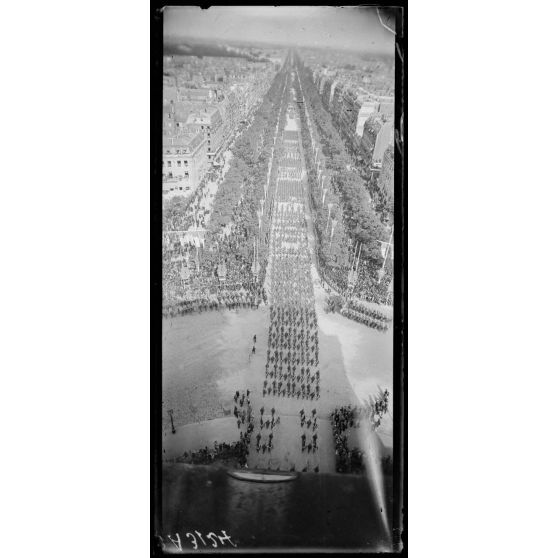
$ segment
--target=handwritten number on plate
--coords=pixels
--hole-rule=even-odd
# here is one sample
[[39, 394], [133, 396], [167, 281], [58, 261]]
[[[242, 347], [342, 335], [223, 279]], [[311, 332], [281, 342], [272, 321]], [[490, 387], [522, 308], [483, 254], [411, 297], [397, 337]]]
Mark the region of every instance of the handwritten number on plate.
[[182, 549], [180, 537], [178, 533], [176, 533], [176, 537], [177, 537], [176, 541], [172, 539], [171, 535], [167, 535], [170, 540], [180, 552]]
[[197, 544], [195, 535], [192, 535], [194, 534], [188, 532], [187, 534], [186, 532], [186, 537], [190, 537], [192, 538], [192, 542], [194, 550], [196, 550], [198, 549], [198, 545]]

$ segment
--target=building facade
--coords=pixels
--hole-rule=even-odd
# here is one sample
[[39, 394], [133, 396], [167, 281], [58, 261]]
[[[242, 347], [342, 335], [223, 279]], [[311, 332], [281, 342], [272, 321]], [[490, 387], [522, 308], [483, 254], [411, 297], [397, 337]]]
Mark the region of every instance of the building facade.
[[201, 131], [196, 133], [189, 133], [178, 135], [163, 135], [162, 173], [163, 181], [163, 191], [187, 192], [196, 190], [207, 170], [208, 166], [206, 151], [206, 141]]
[[385, 203], [389, 209], [393, 210], [394, 190], [394, 148], [393, 144], [387, 147], [384, 153], [383, 158], [382, 165], [378, 180], [378, 189]]
[[394, 123], [391, 119], [383, 124], [377, 135], [373, 154], [372, 158], [373, 166], [377, 167], [381, 167], [386, 149], [391, 145], [393, 147], [394, 139]]
[[365, 122], [363, 128], [363, 132], [360, 144], [361, 157], [368, 167], [372, 167], [373, 155], [377, 137], [382, 125], [381, 117], [376, 113], [372, 113]]
[[225, 124], [220, 111], [216, 106], [209, 106], [199, 112], [191, 114], [188, 118], [187, 125], [189, 130], [195, 132], [201, 132], [205, 141], [205, 151], [207, 160], [210, 164], [219, 153], [223, 144], [225, 137]]

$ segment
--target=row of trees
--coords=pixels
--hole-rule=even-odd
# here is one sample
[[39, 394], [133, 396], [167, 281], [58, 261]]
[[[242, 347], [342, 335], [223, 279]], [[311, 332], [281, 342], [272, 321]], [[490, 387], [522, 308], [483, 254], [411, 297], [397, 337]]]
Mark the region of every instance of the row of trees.
[[[198, 303], [199, 309], [210, 308], [217, 295], [224, 304], [240, 304], [261, 299], [264, 295], [262, 287], [267, 259], [267, 225], [269, 209], [269, 194], [265, 200], [263, 216], [261, 202], [265, 197], [264, 187], [266, 183], [273, 138], [279, 116], [279, 109], [285, 90], [286, 75], [284, 71], [278, 74], [254, 115], [249, 125], [242, 133], [233, 149], [233, 158], [227, 173], [218, 188], [213, 204], [211, 219], [207, 225], [204, 245], [198, 249], [175, 242], [164, 252], [163, 267], [164, 296], [168, 312], [182, 312], [176, 305], [185, 300]], [[165, 223], [179, 222], [179, 229], [187, 228], [189, 203], [180, 198], [164, 207]], [[254, 242], [258, 244], [258, 257], [259, 269], [253, 269]], [[185, 267], [184, 260], [188, 254], [191, 259]]]
[[[366, 192], [369, 192], [374, 202], [374, 214], [381, 223], [393, 223], [394, 202], [393, 197], [393, 169], [394, 149], [393, 145], [389, 146], [385, 154], [381, 173], [379, 177], [374, 176], [369, 165], [356, 150], [353, 134], [342, 134], [338, 131], [344, 129], [340, 113], [330, 112], [324, 107], [321, 96], [316, 88], [309, 69], [303, 67], [304, 81], [310, 88], [309, 94], [313, 98], [317, 97], [318, 112], [323, 111], [323, 118], [326, 130], [328, 129], [327, 122], [329, 115], [329, 121], [333, 124], [333, 128], [329, 130], [333, 135], [337, 134], [346, 153], [345, 163], [355, 170], [351, 174], [358, 177]], [[382, 120], [386, 121], [386, 117], [382, 115]], [[338, 145], [334, 151], [342, 148]], [[345, 177], [346, 180], [351, 178]]]
[[[362, 244], [361, 258], [371, 264], [373, 268], [379, 268], [382, 264], [382, 257], [379, 248], [379, 240], [388, 240], [389, 234], [371, 205], [371, 200], [363, 180], [359, 174], [353, 170], [352, 160], [345, 147], [343, 140], [333, 124], [331, 116], [323, 106], [322, 101], [312, 80], [310, 69], [303, 67], [299, 60], [298, 65], [300, 80], [304, 93], [304, 98], [313, 120], [323, 154], [327, 171], [331, 178], [331, 184], [334, 192], [338, 193], [341, 203], [343, 218], [347, 231], [353, 243], [357, 242]], [[310, 138], [306, 134], [305, 143], [305, 148], [312, 152]]]
[[386, 213], [389, 219], [393, 222], [394, 204], [394, 145], [389, 145], [384, 154], [382, 168], [375, 186], [376, 200], [376, 211]]
[[334, 185], [328, 182], [328, 191], [324, 193], [318, 181], [318, 176], [312, 164], [312, 150], [310, 137], [304, 114], [301, 110], [302, 134], [302, 140], [308, 174], [308, 180], [310, 188], [313, 219], [317, 240], [317, 254], [320, 264], [327, 269], [327, 274], [335, 276], [345, 275], [349, 265], [349, 239], [342, 213], [342, 201]]
[[[252, 260], [255, 239], [258, 245], [258, 261], [260, 265], [260, 279], [263, 280], [267, 258], [267, 235], [265, 234], [268, 229], [270, 196], [265, 196], [265, 188], [276, 128], [279, 121], [285, 119], [285, 102], [281, 114], [279, 109], [286, 93], [289, 74], [282, 70], [276, 76], [255, 115], [251, 124], [238, 139], [233, 149], [233, 161], [215, 197], [213, 213], [207, 233], [207, 239], [210, 245], [218, 245], [225, 227], [230, 225], [236, 238], [235, 257], [248, 261]], [[262, 209], [260, 201], [265, 199], [260, 230], [258, 214]]]

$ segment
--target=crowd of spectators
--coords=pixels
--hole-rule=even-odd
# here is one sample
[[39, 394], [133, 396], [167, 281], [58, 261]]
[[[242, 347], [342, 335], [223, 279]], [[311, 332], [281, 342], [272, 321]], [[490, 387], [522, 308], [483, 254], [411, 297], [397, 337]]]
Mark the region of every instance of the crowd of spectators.
[[385, 332], [388, 328], [388, 320], [384, 315], [377, 311], [368, 308], [362, 304], [349, 300], [345, 306], [339, 311], [341, 315], [374, 329]]
[[181, 196], [176, 196], [165, 201], [163, 209], [163, 221], [164, 233], [169, 233], [172, 231], [186, 231], [192, 228], [201, 228], [205, 227], [209, 219], [215, 194], [215, 181], [222, 180], [223, 177], [220, 171], [214, 171], [205, 176], [196, 190], [189, 199]]
[[390, 318], [378, 310], [373, 309], [355, 299], [350, 297], [351, 293], [347, 296], [340, 295], [335, 293], [330, 293], [326, 299], [325, 308], [326, 312], [337, 312], [346, 317], [372, 328], [382, 331], [387, 331]]
[[389, 395], [388, 390], [385, 390], [380, 397], [373, 399], [370, 395], [368, 401], [365, 401], [363, 405], [357, 406], [348, 405], [337, 408], [330, 414], [330, 420], [333, 432], [336, 458], [336, 468], [337, 472], [346, 473], [358, 473], [364, 471], [363, 453], [356, 448], [351, 450], [348, 445], [348, 438], [347, 431], [352, 428], [359, 428], [363, 423], [371, 425], [374, 430], [380, 426], [381, 419], [388, 409]]
[[347, 305], [348, 309], [353, 310], [367, 317], [380, 322], [388, 322], [389, 318], [384, 314], [377, 310], [372, 309], [357, 301], [353, 300], [348, 300]]
[[352, 291], [353, 296], [361, 300], [383, 305], [391, 306], [393, 302], [392, 292], [389, 288], [392, 280], [392, 275], [391, 266], [385, 268], [385, 273], [378, 282], [378, 273], [373, 267], [366, 263], [363, 263], [362, 267], [359, 268], [357, 280]]
[[189, 452], [187, 451], [175, 461], [179, 462], [200, 465], [207, 465], [220, 462], [228, 465], [231, 461], [242, 467], [246, 463], [247, 449], [241, 440], [231, 444], [227, 443], [220, 443], [214, 442], [214, 448], [206, 447], [199, 450]]
[[369, 318], [358, 312], [345, 307], [341, 309], [340, 314], [345, 317], [359, 323], [371, 328], [385, 333], [388, 329], [388, 325], [386, 323], [377, 321], [373, 319]]
[[[309, 128], [312, 124], [307, 121], [305, 109], [300, 111], [307, 164], [311, 188], [316, 236], [319, 242], [317, 258], [320, 275], [334, 290], [341, 294], [348, 294], [349, 287], [348, 278], [350, 267], [350, 247], [349, 236], [364, 246], [363, 253], [369, 255], [361, 259], [357, 280], [351, 288], [352, 295], [362, 300], [383, 305], [391, 305], [393, 297], [389, 289], [390, 277], [385, 277], [378, 281], [379, 255], [377, 244], [382, 228], [377, 217], [365, 201], [368, 195], [357, 177], [346, 169], [349, 160], [340, 138], [331, 125], [330, 117], [323, 107], [310, 77], [301, 73], [301, 79], [306, 85], [307, 91], [305, 97], [314, 113], [315, 122], [313, 135], [323, 153], [327, 155], [319, 168], [331, 176], [326, 192], [317, 177], [317, 165], [314, 158]], [[330, 216], [337, 215], [336, 227], [332, 236]], [[369, 230], [359, 227], [365, 220], [376, 233], [369, 235]], [[366, 241], [360, 242], [361, 236]]]
[[348, 435], [344, 432], [353, 427], [358, 428], [361, 422], [355, 418], [355, 408], [350, 406], [343, 406], [334, 410], [330, 416], [334, 439], [336, 462], [336, 471], [340, 473], [359, 473], [364, 471], [364, 465], [362, 452], [356, 448], [351, 450], [348, 445]]
[[[164, 215], [164, 230], [184, 231], [193, 228], [207, 228], [201, 237], [193, 235], [186, 237], [169, 233], [164, 235], [163, 260], [163, 315], [171, 316], [217, 308], [256, 307], [266, 300], [263, 284], [267, 260], [269, 197], [265, 196], [264, 189], [273, 140], [270, 136], [284, 110], [278, 110], [284, 96], [283, 79], [279, 76], [264, 99], [249, 128], [244, 131], [234, 151], [235, 157], [214, 198], [203, 192], [196, 194], [189, 205], [179, 202], [169, 205]], [[263, 211], [259, 204], [264, 201]]]

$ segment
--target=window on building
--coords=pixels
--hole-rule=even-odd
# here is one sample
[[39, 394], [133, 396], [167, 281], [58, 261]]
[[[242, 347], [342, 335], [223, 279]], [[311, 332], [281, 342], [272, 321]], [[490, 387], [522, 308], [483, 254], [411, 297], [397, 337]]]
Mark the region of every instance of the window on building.
[[177, 162], [177, 166], [180, 167], [181, 167], [181, 162], [179, 159]]
[[187, 166], [188, 165], [188, 161], [186, 160], [183, 161], [184, 166]]
[[177, 149], [176, 152], [177, 155], [180, 154], [180, 150]]
[[171, 161], [167, 161], [167, 167], [171, 167], [172, 166], [172, 162]]
[[187, 170], [185, 173], [185, 178], [189, 178], [189, 173]]

